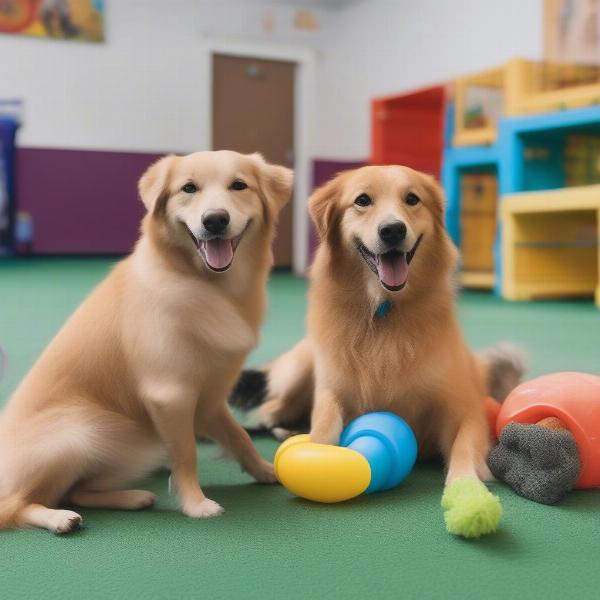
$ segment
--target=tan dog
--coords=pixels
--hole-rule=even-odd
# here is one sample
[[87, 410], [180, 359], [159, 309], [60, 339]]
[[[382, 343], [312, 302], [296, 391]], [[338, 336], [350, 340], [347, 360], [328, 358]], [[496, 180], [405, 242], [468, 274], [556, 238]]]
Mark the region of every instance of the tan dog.
[[223, 508], [203, 495], [197, 476], [195, 435], [202, 434], [213, 438], [236, 457], [244, 469], [260, 482], [274, 482], [272, 466], [259, 455], [245, 431], [235, 422], [225, 402], [249, 351], [256, 345], [265, 306], [265, 282], [272, 263], [271, 246], [275, 217], [290, 195], [293, 174], [286, 168], [267, 164], [260, 156], [223, 151], [164, 157], [150, 168], [140, 180], [139, 191], [147, 210], [141, 236], [132, 255], [121, 262], [77, 310], [54, 339], [12, 397], [0, 421], [0, 527], [31, 526], [67, 533], [82, 521], [77, 513], [56, 508], [64, 499], [83, 507], [103, 507], [132, 510], [148, 507], [155, 501], [150, 491], [119, 489], [168, 461], [184, 513], [191, 517], [219, 516]]
[[311, 437], [315, 442], [337, 444], [344, 425], [365, 411], [390, 410], [406, 419], [417, 435], [421, 456], [441, 453], [448, 464], [447, 483], [459, 478], [487, 479], [490, 474], [485, 462], [489, 447], [489, 432], [482, 399], [491, 388], [502, 397], [518, 382], [522, 370], [517, 358], [504, 351], [493, 352], [477, 361], [467, 346], [455, 316], [453, 275], [458, 253], [445, 232], [443, 195], [432, 178], [408, 168], [397, 166], [378, 167], [372, 166], [341, 174], [315, 192], [308, 205], [321, 240], [311, 272], [307, 337], [261, 372], [246, 372], [236, 389], [233, 401], [247, 406], [258, 398], [267, 400], [258, 410], [258, 424], [269, 426], [292, 426], [312, 409]]

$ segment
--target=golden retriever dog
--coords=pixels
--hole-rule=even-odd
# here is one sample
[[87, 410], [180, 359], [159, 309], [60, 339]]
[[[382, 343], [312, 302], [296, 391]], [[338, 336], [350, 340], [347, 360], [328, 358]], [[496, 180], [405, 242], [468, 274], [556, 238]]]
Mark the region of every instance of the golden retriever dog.
[[313, 442], [337, 444], [344, 425], [366, 411], [387, 410], [397, 413], [409, 423], [417, 436], [421, 457], [441, 453], [447, 464], [447, 485], [461, 478], [485, 480], [491, 477], [486, 462], [491, 440], [482, 398], [490, 392], [501, 398], [518, 382], [522, 370], [518, 358], [502, 347], [477, 358], [468, 349], [455, 314], [455, 289], [453, 278], [458, 255], [444, 228], [444, 199], [435, 179], [403, 166], [369, 166], [340, 174], [313, 194], [309, 201], [309, 209], [321, 242], [311, 269], [306, 338], [261, 371], [245, 371], [234, 392], [231, 402], [247, 408], [264, 401], [251, 418], [252, 425], [292, 427], [312, 410], [310, 431]]
[[150, 167], [139, 182], [139, 192], [147, 211], [134, 253], [120, 263], [71, 316], [14, 393], [0, 419], [0, 527], [37, 527], [64, 534], [78, 526], [83, 518], [75, 512], [58, 508], [65, 501], [79, 506], [135, 510], [153, 505], [153, 493], [122, 488], [169, 461], [173, 485], [185, 515], [196, 518], [218, 516], [224, 509], [204, 495], [197, 476], [196, 435], [208, 436], [237, 458], [243, 469], [260, 482], [274, 482], [273, 466], [259, 455], [246, 432], [233, 419], [226, 401], [249, 351], [255, 346], [265, 307], [265, 283], [272, 263], [271, 246], [277, 213], [290, 197], [293, 173], [284, 167], [267, 164], [260, 156], [223, 151], [164, 157]]

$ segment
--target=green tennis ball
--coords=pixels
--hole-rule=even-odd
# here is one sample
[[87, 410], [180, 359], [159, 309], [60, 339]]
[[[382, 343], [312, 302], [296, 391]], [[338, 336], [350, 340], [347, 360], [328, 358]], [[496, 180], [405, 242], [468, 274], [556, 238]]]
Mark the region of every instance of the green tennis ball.
[[444, 511], [444, 518], [448, 532], [467, 538], [476, 538], [495, 532], [498, 528], [502, 513], [502, 507], [499, 498], [491, 493], [483, 483], [478, 480], [465, 478], [456, 480], [447, 486], [442, 497], [441, 504]]

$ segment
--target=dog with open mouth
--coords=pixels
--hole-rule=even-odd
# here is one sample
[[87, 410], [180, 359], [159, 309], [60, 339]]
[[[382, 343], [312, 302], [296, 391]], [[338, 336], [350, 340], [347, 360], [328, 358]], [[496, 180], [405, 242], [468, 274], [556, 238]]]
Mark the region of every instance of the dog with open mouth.
[[265, 283], [272, 264], [271, 246], [277, 215], [291, 195], [292, 172], [285, 167], [268, 164], [261, 156], [221, 151], [164, 157], [148, 169], [139, 182], [139, 193], [147, 211], [134, 252], [120, 263], [72, 315], [19, 386], [0, 417], [0, 527], [38, 527], [65, 534], [78, 526], [83, 518], [76, 512], [60, 508], [64, 501], [77, 506], [136, 510], [152, 506], [155, 496], [148, 491], [122, 488], [161, 466], [170, 464], [172, 486], [178, 495], [184, 515], [194, 518], [218, 516], [224, 509], [204, 494], [198, 480], [195, 435], [213, 438], [256, 480], [267, 483], [275, 482], [272, 465], [262, 458], [227, 406], [227, 398], [251, 349], [256, 345], [266, 303]]
[[441, 453], [447, 465], [447, 485], [460, 479], [485, 480], [490, 477], [486, 462], [490, 441], [482, 397], [491, 391], [501, 400], [519, 381], [523, 367], [511, 349], [498, 349], [476, 356], [468, 349], [455, 314], [455, 288], [453, 278], [458, 253], [445, 231], [443, 194], [433, 178], [403, 166], [369, 166], [340, 174], [313, 194], [308, 205], [320, 242], [310, 273], [307, 334], [294, 348], [261, 370], [244, 372], [232, 396], [232, 402], [249, 410], [249, 426], [265, 426], [282, 438], [310, 415], [310, 432], [313, 442], [337, 444], [344, 425], [366, 411], [391, 410], [405, 419], [416, 433], [421, 457]]

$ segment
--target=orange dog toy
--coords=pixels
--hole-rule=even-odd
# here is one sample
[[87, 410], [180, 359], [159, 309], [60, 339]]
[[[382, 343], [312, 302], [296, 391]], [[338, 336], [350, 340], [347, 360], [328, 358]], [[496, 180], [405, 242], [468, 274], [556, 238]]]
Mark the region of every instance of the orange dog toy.
[[535, 501], [549, 504], [560, 500], [567, 492], [575, 487], [580, 488], [600, 487], [600, 377], [577, 372], [563, 372], [540, 377], [518, 386], [501, 405], [490, 399], [486, 399], [486, 407], [490, 424], [495, 424], [493, 431], [499, 442], [491, 451], [488, 463], [494, 475], [509, 484], [519, 494]]

